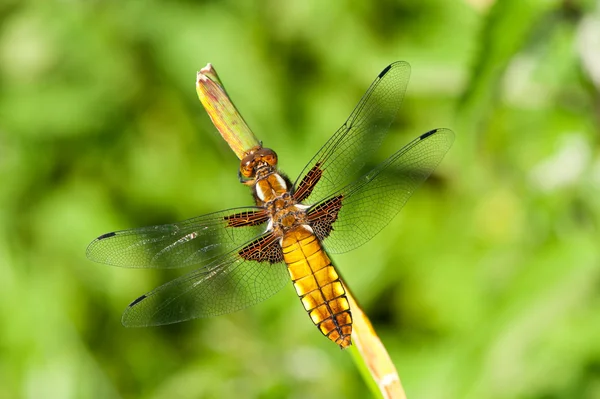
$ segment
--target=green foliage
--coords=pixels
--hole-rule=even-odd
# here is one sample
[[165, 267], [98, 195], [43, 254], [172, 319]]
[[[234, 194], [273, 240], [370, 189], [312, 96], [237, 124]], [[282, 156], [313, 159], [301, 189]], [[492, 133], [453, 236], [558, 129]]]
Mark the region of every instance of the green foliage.
[[389, 226], [371, 242], [349, 254], [332, 258], [368, 314], [395, 362], [409, 398], [592, 398], [600, 396], [600, 244], [599, 67], [588, 55], [598, 52], [586, 35], [599, 35], [600, 7], [597, 2], [515, 0], [447, 2], [441, 0], [332, 3], [310, 2], [74, 1], [25, 1], [0, 4], [0, 195], [0, 397], [96, 398], [365, 397], [369, 392], [349, 356], [320, 335], [309, 320], [290, 285], [271, 300], [232, 315], [157, 328], [124, 329], [119, 314], [132, 299], [186, 271], [128, 270], [91, 263], [85, 257], [85, 246], [97, 235], [113, 230], [169, 222], [252, 202], [246, 188], [237, 182], [238, 160], [214, 129], [197, 98], [194, 85], [196, 71], [211, 61], [254, 134], [278, 153], [282, 168], [293, 178], [348, 115], [377, 72], [394, 60], [407, 60], [414, 70], [402, 110], [380, 154], [383, 158], [424, 131], [444, 126], [456, 131], [455, 145], [440, 167]]

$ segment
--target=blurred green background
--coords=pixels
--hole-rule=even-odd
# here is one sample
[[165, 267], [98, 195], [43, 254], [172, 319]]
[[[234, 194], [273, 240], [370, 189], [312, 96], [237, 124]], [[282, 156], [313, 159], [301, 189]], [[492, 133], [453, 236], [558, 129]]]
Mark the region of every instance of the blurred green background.
[[390, 62], [404, 59], [412, 65], [412, 76], [402, 110], [385, 143], [382, 158], [429, 129], [446, 126], [456, 132], [456, 143], [437, 171], [382, 234], [354, 252], [333, 257], [388, 348], [410, 398], [600, 398], [600, 3], [596, 1], [462, 0], [320, 2], [316, 1], [114, 1], [2, 0], [0, 12], [0, 398], [271, 398], [366, 397], [370, 394], [350, 358], [321, 335], [308, 319], [291, 285], [264, 303], [234, 314], [158, 328], [126, 329], [120, 325], [120, 313], [132, 299], [188, 270], [167, 271], [122, 269], [93, 263], [85, 258], [86, 245], [99, 234], [120, 229], [171, 222], [252, 202], [248, 189], [237, 182], [237, 159], [217, 133], [198, 100], [194, 85], [196, 71], [211, 61], [243, 115], [260, 139], [279, 154], [281, 167], [293, 178], [347, 116], [375, 76]]

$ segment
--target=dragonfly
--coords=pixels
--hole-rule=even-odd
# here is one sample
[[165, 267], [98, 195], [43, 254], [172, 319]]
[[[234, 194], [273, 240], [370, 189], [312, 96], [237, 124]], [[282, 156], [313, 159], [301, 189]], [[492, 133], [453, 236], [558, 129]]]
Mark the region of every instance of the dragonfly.
[[327, 338], [343, 349], [352, 344], [352, 312], [347, 297], [347, 289], [329, 255], [347, 252], [365, 244], [384, 228], [401, 209], [414, 192], [437, 167], [453, 143], [455, 133], [443, 127], [423, 134], [374, 167], [369, 168], [369, 161], [380, 146], [401, 105], [410, 75], [410, 64], [400, 61], [388, 65], [375, 79], [345, 122], [314, 155], [294, 182], [278, 169], [276, 152], [260, 145], [247, 151], [241, 161], [237, 177], [252, 190], [256, 205], [225, 210], [196, 217], [180, 222], [112, 232], [99, 236], [87, 247], [87, 257], [93, 261], [121, 267], [162, 269], [195, 266], [195, 270], [164, 284], [134, 300], [123, 313], [122, 322], [127, 327], [155, 326], [220, 315], [240, 310], [269, 298], [291, 281], [310, 319]]

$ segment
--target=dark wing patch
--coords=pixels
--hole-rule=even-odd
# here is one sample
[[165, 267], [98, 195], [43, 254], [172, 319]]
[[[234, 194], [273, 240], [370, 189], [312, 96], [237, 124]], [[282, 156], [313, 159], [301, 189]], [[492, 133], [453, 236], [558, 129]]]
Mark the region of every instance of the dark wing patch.
[[322, 165], [318, 162], [313, 168], [309, 170], [300, 183], [297, 188], [293, 195], [294, 199], [298, 202], [303, 202], [312, 192], [314, 188], [321, 178], [323, 171], [320, 166]]
[[259, 210], [257, 211], [246, 211], [230, 215], [224, 217], [224, 220], [227, 221], [227, 227], [235, 227], [252, 226], [259, 225], [268, 221], [268, 215], [265, 210]]
[[333, 224], [337, 219], [338, 215], [343, 203], [343, 195], [338, 195], [328, 199], [309, 209], [307, 216], [308, 221], [316, 236], [321, 240], [323, 240], [328, 237], [333, 228]]
[[239, 251], [239, 255], [243, 258], [248, 260], [252, 260], [260, 262], [278, 263], [283, 261], [283, 253], [277, 237], [274, 234], [270, 233], [259, 238], [247, 245]]

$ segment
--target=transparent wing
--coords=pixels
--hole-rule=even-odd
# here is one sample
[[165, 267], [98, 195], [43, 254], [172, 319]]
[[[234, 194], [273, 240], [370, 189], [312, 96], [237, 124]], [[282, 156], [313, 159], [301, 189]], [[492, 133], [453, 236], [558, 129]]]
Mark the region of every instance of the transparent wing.
[[371, 85], [351, 114], [348, 119], [324, 145], [302, 171], [294, 186], [297, 190], [301, 184], [301, 179], [315, 169], [319, 169], [320, 179], [309, 195], [301, 199], [309, 203], [313, 203], [331, 193], [340, 189], [364, 173], [363, 167], [379, 147], [390, 125], [395, 118], [405, 93], [410, 74], [410, 65], [405, 62], [395, 62], [384, 69]]
[[154, 326], [179, 322], [195, 318], [210, 317], [237, 311], [267, 299], [281, 289], [286, 283], [290, 281], [285, 264], [253, 261], [242, 258], [236, 250], [216, 260], [205, 268], [197, 270], [163, 285], [134, 301], [123, 314], [122, 321], [125, 326], [134, 327]]
[[[189, 219], [182, 222], [118, 231], [102, 235], [93, 241], [87, 248], [87, 257], [93, 261], [122, 267], [143, 268], [173, 268], [207, 263], [216, 257], [225, 254], [258, 236], [265, 231], [264, 223], [267, 219], [263, 209], [254, 207], [245, 207], [226, 210]], [[237, 221], [240, 226], [234, 227], [233, 221]]]
[[[394, 216], [398, 213], [421, 183], [425, 181], [441, 161], [453, 143], [454, 133], [447, 129], [437, 129], [422, 135], [404, 147], [359, 179], [330, 197], [331, 198], [342, 195], [341, 206], [331, 232], [324, 242], [326, 249], [332, 253], [342, 253], [354, 249], [370, 240], [389, 223]], [[320, 204], [316, 204], [311, 208], [315, 208]]]

